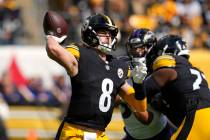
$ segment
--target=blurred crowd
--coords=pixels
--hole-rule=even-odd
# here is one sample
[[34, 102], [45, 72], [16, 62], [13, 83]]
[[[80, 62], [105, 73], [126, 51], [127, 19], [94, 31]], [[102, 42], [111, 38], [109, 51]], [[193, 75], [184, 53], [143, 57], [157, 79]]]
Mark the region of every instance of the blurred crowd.
[[16, 44], [20, 44], [19, 43], [21, 39], [24, 35], [24, 31], [22, 18], [21, 13], [21, 8], [17, 7], [15, 0], [0, 0], [0, 45]]
[[4, 98], [4, 99], [8, 104], [9, 105], [34, 105], [38, 106], [57, 107], [61, 107], [64, 105], [66, 105], [70, 97], [70, 86], [66, 81], [64, 75], [52, 76], [53, 84], [49, 89], [45, 87], [43, 83], [43, 79], [40, 77], [34, 77], [26, 79], [26, 82], [23, 83], [19, 77], [19, 81], [14, 81], [13, 76], [9, 73], [11, 72], [6, 72], [1, 76], [0, 83], [0, 96]]
[[66, 0], [62, 0], [61, 4], [59, 4], [64, 6], [61, 6], [56, 9], [55, 6], [51, 6], [51, 9], [55, 10], [61, 10], [63, 14], [69, 23], [70, 30], [69, 31], [70, 41], [80, 42], [80, 32], [79, 27], [84, 18], [93, 13], [97, 12], [101, 12], [106, 14], [113, 18], [115, 22], [120, 29], [120, 33], [119, 38], [120, 39], [119, 46], [124, 46], [124, 45], [129, 33], [135, 28], [145, 27], [150, 29], [156, 33], [158, 37], [160, 37], [168, 33], [172, 33], [181, 35], [189, 44], [189, 48], [206, 48], [210, 49], [210, 0]]
[[[64, 16], [69, 24], [69, 41], [80, 42], [80, 28], [81, 24], [86, 17], [93, 13], [98, 12], [104, 13], [108, 15], [113, 18], [115, 22], [120, 29], [119, 40], [119, 46], [124, 46], [124, 45], [129, 33], [135, 28], [145, 27], [150, 29], [156, 33], [158, 37], [160, 37], [168, 33], [172, 33], [182, 35], [189, 44], [189, 48], [210, 48], [210, 0], [46, 0], [48, 4], [48, 9], [60, 12]], [[0, 0], [0, 44], [18, 44], [25, 35], [27, 31], [24, 31], [23, 19], [22, 18], [21, 8], [16, 4], [17, 0]]]

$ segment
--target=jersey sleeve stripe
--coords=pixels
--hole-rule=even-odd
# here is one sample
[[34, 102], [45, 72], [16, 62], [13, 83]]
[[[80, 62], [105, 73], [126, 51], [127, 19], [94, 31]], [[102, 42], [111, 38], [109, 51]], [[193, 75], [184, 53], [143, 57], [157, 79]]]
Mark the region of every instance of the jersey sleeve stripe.
[[66, 50], [72, 54], [78, 59], [80, 58], [79, 48], [75, 45], [70, 45], [66, 47]]
[[127, 78], [130, 78], [131, 76], [131, 71], [130, 66], [128, 69]]
[[167, 55], [162, 55], [164, 56], [160, 56], [154, 61], [153, 65], [153, 69], [154, 71], [160, 68], [165, 67], [175, 67], [176, 63], [175, 58], [171, 56]]
[[135, 92], [134, 88], [133, 87], [129, 87], [128, 90], [129, 95], [130, 94], [134, 94]]

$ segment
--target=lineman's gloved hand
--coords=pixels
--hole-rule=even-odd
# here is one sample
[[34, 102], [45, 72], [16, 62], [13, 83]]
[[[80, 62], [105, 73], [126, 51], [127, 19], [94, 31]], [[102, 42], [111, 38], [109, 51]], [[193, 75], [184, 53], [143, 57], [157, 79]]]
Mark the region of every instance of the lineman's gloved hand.
[[132, 77], [134, 82], [139, 84], [143, 83], [143, 81], [145, 78], [147, 74], [147, 68], [145, 63], [145, 59], [140, 60], [138, 61], [138, 65], [136, 65], [132, 71]]

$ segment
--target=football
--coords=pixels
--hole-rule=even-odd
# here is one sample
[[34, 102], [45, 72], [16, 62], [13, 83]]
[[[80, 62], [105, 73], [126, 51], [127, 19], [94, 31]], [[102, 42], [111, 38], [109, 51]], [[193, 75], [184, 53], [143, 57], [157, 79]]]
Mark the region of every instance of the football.
[[47, 11], [44, 17], [43, 22], [43, 28], [45, 35], [50, 35], [54, 36], [58, 38], [65, 38], [67, 37], [68, 29], [68, 25], [64, 18], [60, 15], [57, 13], [53, 11]]

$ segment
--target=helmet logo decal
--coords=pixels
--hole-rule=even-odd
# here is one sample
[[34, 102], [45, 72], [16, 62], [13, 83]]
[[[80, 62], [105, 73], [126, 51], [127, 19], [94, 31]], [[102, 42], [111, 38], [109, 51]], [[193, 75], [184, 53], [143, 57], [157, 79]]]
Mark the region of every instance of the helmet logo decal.
[[123, 77], [124, 73], [122, 69], [123, 68], [119, 68], [117, 71], [118, 77], [121, 78]]

